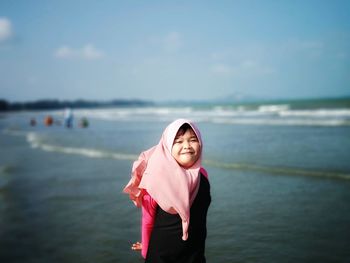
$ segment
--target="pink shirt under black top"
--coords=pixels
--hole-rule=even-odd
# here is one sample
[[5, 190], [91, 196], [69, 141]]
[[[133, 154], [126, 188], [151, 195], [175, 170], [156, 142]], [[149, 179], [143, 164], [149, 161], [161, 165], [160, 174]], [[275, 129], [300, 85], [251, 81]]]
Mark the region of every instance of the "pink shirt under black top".
[[[142, 201], [142, 225], [141, 229], [142, 239], [142, 249], [141, 254], [143, 258], [146, 258], [149, 242], [151, 235], [153, 229], [156, 211], [158, 205], [154, 199], [145, 191]], [[208, 179], [208, 175], [205, 169], [201, 167], [200, 172], [202, 174]]]

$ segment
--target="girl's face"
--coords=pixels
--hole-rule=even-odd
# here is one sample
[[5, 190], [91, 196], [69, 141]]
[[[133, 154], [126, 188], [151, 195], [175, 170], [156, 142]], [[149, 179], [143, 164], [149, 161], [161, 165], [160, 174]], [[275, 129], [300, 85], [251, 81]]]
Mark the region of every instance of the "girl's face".
[[197, 137], [192, 129], [188, 129], [183, 135], [179, 135], [179, 132], [176, 136], [174, 140], [171, 153], [172, 153], [172, 155], [178, 163], [178, 164], [184, 168], [189, 168], [194, 165], [199, 158], [201, 153], [200, 144]]

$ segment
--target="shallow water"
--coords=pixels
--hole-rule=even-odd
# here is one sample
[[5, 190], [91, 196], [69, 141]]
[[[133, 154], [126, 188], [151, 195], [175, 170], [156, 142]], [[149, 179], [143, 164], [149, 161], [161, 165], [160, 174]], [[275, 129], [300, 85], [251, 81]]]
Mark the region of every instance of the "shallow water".
[[[86, 129], [66, 129], [62, 126], [46, 127], [39, 123], [36, 127], [28, 127], [27, 119], [34, 114], [39, 119], [47, 113], [22, 113], [7, 115], [0, 119], [0, 262], [143, 262], [139, 255], [130, 250], [131, 243], [139, 239], [140, 213], [121, 191], [128, 180], [132, 163], [139, 152], [157, 143], [170, 115], [159, 121], [150, 117], [142, 120], [90, 118], [90, 127]], [[350, 254], [348, 250], [350, 227], [350, 165], [348, 161], [350, 154], [350, 126], [251, 125], [225, 124], [202, 120], [198, 122], [205, 142], [204, 164], [209, 173], [211, 183], [212, 201], [208, 216], [208, 234], [206, 252], [208, 262], [350, 262]]]

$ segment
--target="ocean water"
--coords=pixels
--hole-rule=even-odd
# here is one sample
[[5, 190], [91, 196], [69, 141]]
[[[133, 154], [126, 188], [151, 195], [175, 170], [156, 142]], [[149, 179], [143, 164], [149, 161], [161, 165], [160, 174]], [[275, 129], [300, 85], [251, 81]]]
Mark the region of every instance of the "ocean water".
[[[169, 122], [179, 117], [190, 118], [197, 122], [205, 143], [203, 164], [208, 171], [211, 184], [212, 201], [208, 215], [208, 234], [206, 246], [207, 262], [244, 262], [350, 262], [350, 108], [345, 106], [323, 108], [319, 105], [270, 104], [262, 105], [231, 107], [224, 105], [201, 107], [174, 107], [164, 106], [141, 108], [123, 108], [74, 110], [75, 126], [70, 130], [57, 123], [50, 127], [43, 125], [43, 118], [50, 114], [59, 122], [63, 117], [62, 111], [5, 113], [0, 115], [0, 262], [142, 262], [140, 255], [130, 249], [131, 244], [140, 239], [140, 212], [122, 192], [123, 186], [128, 182], [132, 163], [139, 153], [157, 143], [163, 130]], [[82, 117], [88, 118], [90, 126], [84, 129], [77, 126], [77, 122]], [[30, 117], [37, 120], [37, 126], [29, 126]]]

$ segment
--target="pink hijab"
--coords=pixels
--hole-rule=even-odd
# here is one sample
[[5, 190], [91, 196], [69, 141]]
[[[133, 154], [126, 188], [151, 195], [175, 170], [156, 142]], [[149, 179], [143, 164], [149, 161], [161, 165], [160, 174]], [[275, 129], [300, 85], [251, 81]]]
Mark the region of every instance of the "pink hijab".
[[[129, 194], [131, 200], [139, 207], [141, 206], [143, 190], [144, 188], [163, 210], [172, 214], [179, 214], [182, 220], [182, 226], [183, 232], [182, 239], [187, 241], [188, 235], [188, 231], [190, 216], [190, 208], [198, 192], [200, 180], [199, 171], [201, 167], [201, 155], [203, 146], [200, 133], [198, 129], [190, 120], [184, 119], [177, 119], [166, 127], [158, 144], [140, 154], [139, 158], [134, 162], [132, 170], [131, 179], [122, 192]], [[171, 151], [174, 139], [180, 127], [185, 123], [189, 124], [195, 133], [199, 141], [201, 149], [200, 157], [194, 165], [187, 169], [181, 167], [173, 157]]]

